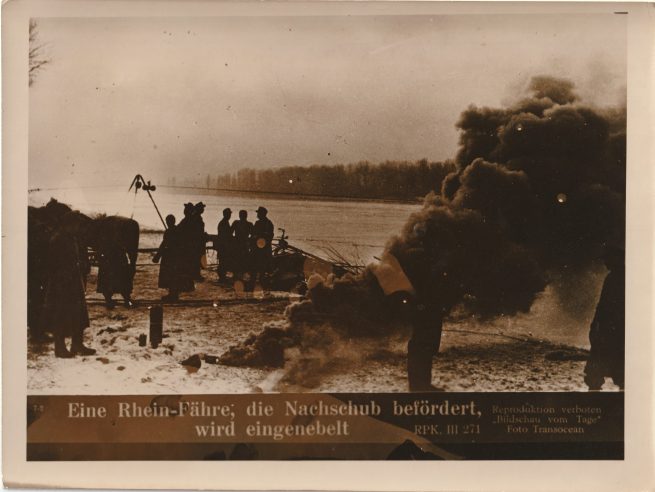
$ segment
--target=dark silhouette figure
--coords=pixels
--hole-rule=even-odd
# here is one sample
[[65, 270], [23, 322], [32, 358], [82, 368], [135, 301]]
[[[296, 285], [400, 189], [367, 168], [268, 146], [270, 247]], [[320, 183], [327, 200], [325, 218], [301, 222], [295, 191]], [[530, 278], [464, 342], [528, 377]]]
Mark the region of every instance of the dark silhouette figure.
[[442, 330], [443, 316], [439, 308], [425, 303], [418, 302], [412, 309], [410, 319], [412, 330], [411, 338], [408, 342], [407, 357], [408, 387], [411, 392], [438, 391], [441, 390], [432, 385], [432, 371], [433, 359], [439, 352]]
[[198, 256], [197, 226], [195, 215], [195, 209], [193, 203], [186, 203], [184, 206], [184, 217], [177, 226], [176, 230], [177, 241], [179, 241], [178, 258], [177, 258], [179, 273], [185, 284], [191, 283], [192, 284], [199, 274], [200, 260]]
[[126, 306], [131, 306], [131, 296], [138, 254], [139, 236], [139, 224], [134, 220], [118, 216], [103, 216], [95, 219], [89, 224], [82, 242], [86, 245], [90, 246], [96, 251], [99, 269], [97, 291], [103, 294], [108, 307], [114, 307], [113, 294], [120, 293]]
[[131, 306], [131, 293], [133, 285], [133, 275], [127, 252], [118, 242], [109, 242], [102, 245], [98, 251], [98, 275], [97, 292], [103, 294], [107, 307], [112, 309], [115, 305], [115, 301], [112, 298], [113, 294], [117, 292], [121, 294], [127, 307]]
[[413, 328], [407, 348], [407, 369], [409, 390], [413, 392], [432, 391], [439, 391], [440, 389], [432, 385], [432, 369], [433, 359], [439, 351], [442, 332], [443, 315], [445, 311], [442, 305], [435, 301], [444, 301], [438, 297], [424, 294], [428, 289], [417, 289], [411, 281], [394, 255], [390, 254], [385, 254], [373, 272], [384, 295], [387, 299], [385, 316], [406, 322]]
[[205, 280], [201, 274], [201, 270], [203, 266], [203, 257], [206, 262], [206, 249], [207, 235], [205, 231], [205, 225], [201, 215], [204, 213], [205, 207], [204, 203], [200, 202], [195, 205], [191, 216], [192, 229], [192, 247], [195, 255], [193, 273], [194, 281], [202, 282]]
[[[90, 325], [86, 303], [83, 273], [84, 263], [81, 259], [77, 236], [79, 232], [80, 223], [78, 215], [74, 211], [63, 216], [59, 226], [50, 240], [48, 252], [47, 282], [43, 315], [43, 325], [51, 327], [54, 333], [56, 357], [69, 358], [77, 354], [84, 355], [93, 355], [96, 350], [83, 346], [83, 330]], [[72, 339], [71, 351], [67, 349], [65, 339], [69, 335]]]
[[28, 257], [27, 261], [28, 279], [28, 301], [27, 318], [31, 341], [39, 343], [53, 340], [45, 332], [43, 324], [43, 307], [48, 279], [47, 263], [49, 242], [53, 232], [53, 228], [44, 214], [43, 209], [28, 206]]
[[254, 285], [258, 278], [262, 285], [266, 284], [272, 268], [272, 242], [274, 235], [274, 228], [273, 224], [267, 217], [267, 208], [259, 206], [256, 212], [258, 219], [253, 226], [251, 238], [251, 245], [252, 255], [251, 253], [252, 268], [251, 283]]
[[[75, 211], [76, 235], [81, 273], [86, 287], [86, 278], [91, 268], [86, 247], [90, 247], [96, 252], [99, 265], [99, 291], [110, 298], [115, 293], [121, 293], [129, 303], [133, 278], [135, 274], [139, 240], [139, 224], [134, 220], [118, 216], [100, 216], [93, 219]], [[50, 240], [59, 229], [63, 217], [73, 212], [70, 207], [51, 199], [44, 207], [28, 207], [28, 323], [32, 342], [48, 341], [47, 331], [51, 328], [44, 323], [44, 307], [46, 288], [48, 281], [48, 265], [51, 260], [48, 252]]]
[[216, 247], [219, 264], [218, 267], [218, 272], [219, 280], [225, 280], [228, 271], [233, 271], [233, 232], [230, 220], [232, 212], [228, 207], [223, 210], [223, 218], [218, 222], [217, 231]]
[[432, 372], [433, 360], [439, 351], [442, 332], [443, 315], [441, 309], [437, 306], [429, 303], [422, 299], [414, 293], [410, 293], [406, 291], [399, 291], [388, 295], [387, 301], [388, 316], [401, 319], [408, 323], [411, 328], [411, 335], [407, 345], [407, 372], [409, 392], [424, 392], [443, 391], [432, 384]]
[[161, 260], [158, 283], [158, 287], [170, 290], [168, 294], [161, 299], [167, 301], [174, 301], [178, 300], [180, 292], [194, 291], [194, 286], [192, 277], [184, 272], [183, 253], [183, 247], [178, 230], [175, 224], [177, 219], [172, 215], [168, 215], [166, 218], [167, 229], [164, 233], [163, 239], [156, 254], [152, 257], [155, 264]]
[[253, 224], [246, 219], [248, 215], [246, 210], [239, 210], [239, 220], [233, 222], [232, 229], [234, 236], [234, 270], [235, 276], [241, 277], [246, 272], [250, 271], [250, 244], [253, 231]]
[[589, 337], [591, 345], [590, 355], [585, 368], [585, 382], [591, 390], [600, 390], [604, 382], [604, 377], [611, 377], [614, 383], [624, 389], [625, 351], [625, 257], [624, 250], [614, 248], [605, 254], [605, 263], [609, 272], [604, 282], [599, 302], [590, 329]]

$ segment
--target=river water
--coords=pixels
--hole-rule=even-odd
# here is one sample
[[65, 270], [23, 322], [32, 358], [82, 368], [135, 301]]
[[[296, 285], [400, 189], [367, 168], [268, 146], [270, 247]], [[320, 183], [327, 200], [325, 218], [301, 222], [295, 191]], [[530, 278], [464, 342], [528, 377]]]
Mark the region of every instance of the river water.
[[[325, 248], [329, 245], [353, 263], [368, 264], [381, 254], [387, 241], [401, 230], [411, 213], [419, 211], [422, 205], [369, 201], [296, 199], [288, 198], [222, 194], [174, 193], [167, 189], [156, 189], [153, 196], [163, 216], [173, 213], [180, 221], [184, 202], [202, 202], [207, 206], [203, 217], [207, 233], [215, 233], [223, 208], [230, 207], [236, 220], [239, 209], [247, 209], [251, 222], [255, 220], [255, 211], [258, 206], [265, 206], [276, 229], [284, 228], [289, 237], [290, 244], [323, 257], [330, 257]], [[86, 214], [103, 213], [132, 217], [139, 222], [143, 231], [140, 241], [142, 247], [156, 247], [160, 243], [163, 226], [152, 203], [145, 192], [141, 190], [136, 193], [102, 188], [31, 191], [29, 195], [29, 205], [42, 206], [52, 197]], [[562, 343], [588, 347], [588, 332], [595, 305], [595, 300], [573, 318], [566, 313], [550, 286], [537, 299], [529, 313], [509, 318], [501, 318], [485, 325], [484, 330], [513, 336], [543, 338]], [[592, 300], [598, 298], [605, 271], [590, 272], [580, 282], [580, 288], [588, 290]]]
[[[222, 218], [222, 210], [229, 207], [233, 210], [232, 220], [238, 219], [238, 210], [247, 210], [250, 222], [256, 221], [255, 211], [259, 205], [269, 210], [268, 216], [273, 222], [278, 237], [280, 228], [285, 229], [290, 244], [319, 255], [326, 256], [325, 247], [333, 248], [346, 258], [359, 262], [368, 263], [381, 254], [385, 244], [393, 235], [399, 233], [410, 214], [420, 209], [420, 204], [411, 204], [370, 201], [300, 199], [232, 194], [198, 194], [192, 190], [188, 193], [164, 188], [155, 190], [152, 194], [163, 217], [171, 213], [181, 220], [184, 202], [202, 202], [207, 206], [203, 216], [207, 232], [215, 235], [218, 221]], [[34, 191], [29, 194], [29, 205], [42, 206], [52, 197], [86, 214], [103, 213], [110, 215], [116, 214], [134, 218], [146, 233], [141, 236], [141, 247], [153, 247], [157, 245], [163, 226], [152, 203], [145, 192], [140, 190], [136, 193], [103, 188], [74, 189]]]

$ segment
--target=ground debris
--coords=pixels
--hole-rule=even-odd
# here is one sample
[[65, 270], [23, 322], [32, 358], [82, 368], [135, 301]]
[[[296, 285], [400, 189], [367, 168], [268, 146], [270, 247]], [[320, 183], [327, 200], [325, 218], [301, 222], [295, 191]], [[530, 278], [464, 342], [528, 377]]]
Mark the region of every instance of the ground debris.
[[586, 350], [569, 347], [566, 348], [559, 349], [548, 352], [544, 356], [546, 360], [557, 361], [586, 361], [590, 353]]
[[104, 333], [108, 333], [109, 334], [114, 333], [118, 331], [118, 329], [111, 327], [106, 327], [106, 328], [99, 330], [97, 334], [98, 336]]
[[199, 354], [194, 354], [186, 359], [179, 364], [184, 365], [199, 367], [201, 366], [201, 358]]
[[202, 362], [199, 354], [195, 354], [179, 363], [182, 365], [190, 372], [197, 372], [201, 366]]
[[284, 364], [284, 349], [290, 347], [297, 345], [299, 342], [298, 334], [289, 329], [286, 329], [275, 326], [268, 326], [258, 335], [252, 334], [241, 344], [230, 347], [217, 361], [221, 364], [231, 366], [270, 367], [282, 367]]

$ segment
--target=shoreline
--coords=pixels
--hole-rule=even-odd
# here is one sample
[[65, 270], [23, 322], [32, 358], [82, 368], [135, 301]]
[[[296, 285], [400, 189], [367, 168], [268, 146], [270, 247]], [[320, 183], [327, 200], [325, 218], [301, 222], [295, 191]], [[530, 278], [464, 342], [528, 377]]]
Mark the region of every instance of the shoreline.
[[405, 199], [407, 200], [392, 198], [372, 198], [340, 196], [335, 196], [316, 194], [297, 194], [282, 192], [246, 190], [232, 190], [208, 188], [190, 186], [166, 185], [159, 185], [158, 188], [164, 189], [167, 193], [177, 195], [184, 194], [184, 190], [190, 190], [199, 195], [218, 196], [222, 195], [233, 196], [247, 196], [255, 198], [259, 197], [264, 198], [278, 198], [282, 200], [297, 200], [339, 202], [384, 203], [392, 204], [419, 205], [422, 203], [423, 197], [417, 197], [413, 200]]

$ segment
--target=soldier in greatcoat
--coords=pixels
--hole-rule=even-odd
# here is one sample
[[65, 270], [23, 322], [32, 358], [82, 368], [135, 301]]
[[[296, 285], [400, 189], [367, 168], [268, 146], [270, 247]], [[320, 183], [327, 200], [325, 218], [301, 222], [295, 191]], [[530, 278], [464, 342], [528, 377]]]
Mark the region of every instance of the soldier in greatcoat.
[[264, 284], [267, 280], [267, 276], [271, 273], [272, 265], [272, 242], [274, 235], [274, 227], [272, 222], [267, 216], [267, 208], [259, 206], [256, 212], [258, 220], [254, 224], [251, 237], [252, 263], [252, 283], [256, 282], [257, 278]]
[[444, 309], [430, 296], [421, 295], [410, 280], [395, 256], [386, 252], [381, 258], [381, 262], [373, 268], [373, 273], [377, 280], [379, 285], [387, 299], [386, 307], [389, 311], [389, 316], [397, 317], [409, 323], [412, 329], [411, 334], [407, 347], [407, 373], [409, 392], [426, 392], [441, 391], [441, 388], [435, 387], [432, 383], [432, 374], [433, 358], [438, 354], [441, 340]]
[[133, 276], [127, 252], [120, 242], [115, 240], [110, 240], [100, 246], [98, 252], [98, 260], [99, 266], [98, 273], [97, 292], [103, 294], [107, 307], [112, 308], [116, 305], [112, 297], [115, 292], [121, 293], [126, 306], [131, 306], [131, 294], [133, 286]]
[[591, 390], [599, 390], [603, 386], [605, 377], [611, 377], [614, 383], [623, 390], [624, 385], [625, 357], [625, 254], [622, 248], [611, 248], [606, 252], [604, 260], [609, 272], [605, 278], [601, 294], [590, 329], [589, 337], [591, 345], [590, 354], [585, 369], [585, 382]]
[[[85, 291], [83, 275], [84, 262], [81, 258], [81, 253], [77, 238], [80, 231], [80, 213], [70, 212], [61, 218], [59, 226], [50, 240], [48, 251], [47, 281], [43, 317], [43, 323], [53, 331], [55, 340], [55, 357], [70, 358], [77, 354], [82, 355], [93, 355], [96, 351], [83, 345], [83, 333], [85, 328], [89, 326], [89, 320], [85, 296]], [[67, 350], [66, 337], [72, 337], [71, 350]]]
[[153, 258], [154, 263], [161, 261], [158, 282], [158, 288], [168, 289], [169, 293], [161, 299], [165, 301], [177, 301], [181, 292], [188, 292], [194, 290], [194, 285], [192, 277], [185, 269], [183, 245], [179, 231], [176, 225], [176, 218], [172, 215], [168, 215], [166, 218], [167, 229], [164, 233], [162, 242]]
[[194, 205], [191, 203], [184, 204], [184, 217], [176, 227], [176, 232], [179, 242], [178, 258], [179, 266], [179, 273], [183, 278], [185, 284], [189, 283], [193, 284], [199, 274], [200, 265], [200, 261], [198, 253], [198, 242], [197, 233], [198, 229], [196, 221]]
[[206, 249], [207, 235], [205, 229], [205, 224], [202, 217], [205, 209], [204, 203], [200, 202], [194, 205], [191, 217], [191, 239], [194, 257], [193, 262], [193, 270], [194, 280], [198, 282], [203, 282], [204, 280], [200, 270], [205, 266], [206, 258]]
[[231, 209], [225, 208], [223, 211], [223, 217], [219, 222], [217, 226], [217, 234], [215, 247], [216, 247], [219, 264], [218, 265], [218, 272], [219, 280], [225, 280], [227, 275], [228, 271], [233, 271], [233, 232], [230, 220], [232, 213]]
[[253, 224], [247, 220], [248, 215], [246, 210], [239, 210], [239, 219], [233, 222], [232, 226], [232, 230], [234, 234], [234, 264], [235, 276], [241, 276], [246, 272], [250, 271], [250, 246], [253, 229]]

